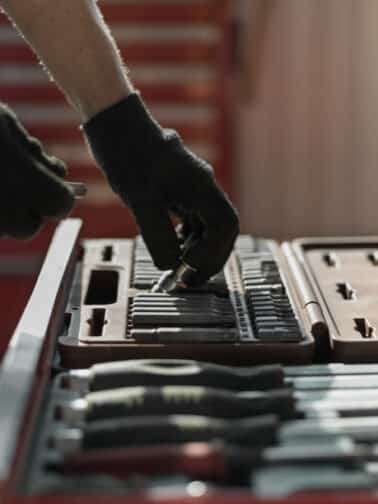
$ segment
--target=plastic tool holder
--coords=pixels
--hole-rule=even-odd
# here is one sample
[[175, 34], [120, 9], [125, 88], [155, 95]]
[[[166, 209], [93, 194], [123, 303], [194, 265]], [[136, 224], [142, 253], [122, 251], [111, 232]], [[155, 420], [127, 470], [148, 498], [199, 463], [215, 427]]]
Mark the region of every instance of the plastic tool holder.
[[331, 359], [335, 361], [350, 362], [377, 362], [378, 355], [378, 237], [357, 237], [355, 238], [321, 238], [296, 240], [292, 247], [312, 284], [317, 296], [328, 327]]
[[83, 243], [83, 258], [72, 288], [70, 303], [67, 308], [67, 327], [59, 342], [62, 365], [66, 367], [85, 367], [99, 361], [133, 358], [187, 358], [229, 364], [268, 363], [273, 362], [302, 363], [311, 361], [314, 345], [310, 323], [306, 319], [300, 299], [292, 284], [293, 275], [278, 246], [267, 240], [257, 240], [243, 235], [238, 241], [225, 269], [203, 286], [179, 290], [172, 294], [152, 293], [151, 289], [162, 273], [155, 268], [141, 237], [134, 240], [88, 240]]

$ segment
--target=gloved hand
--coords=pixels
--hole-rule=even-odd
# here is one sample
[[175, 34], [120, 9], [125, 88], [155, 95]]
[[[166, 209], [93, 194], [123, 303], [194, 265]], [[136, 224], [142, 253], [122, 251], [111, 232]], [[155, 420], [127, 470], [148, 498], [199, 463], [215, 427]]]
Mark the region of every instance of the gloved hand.
[[4, 104], [0, 104], [0, 151], [1, 175], [0, 198], [0, 235], [5, 235], [16, 238], [28, 238], [35, 234], [41, 226], [45, 218], [59, 218], [64, 216], [72, 209], [74, 198], [71, 190], [62, 179], [65, 175], [65, 167], [63, 162], [45, 153], [39, 141], [29, 135], [20, 123], [13, 111]]
[[[222, 269], [230, 253], [239, 230], [237, 212], [215, 181], [211, 167], [185, 147], [175, 131], [162, 129], [149, 113], [138, 94], [134, 93], [93, 117], [83, 127], [87, 139], [96, 160], [107, 176], [113, 189], [130, 208], [134, 214], [145, 242], [156, 266], [163, 270], [176, 268], [181, 259], [198, 271], [192, 279], [192, 283], [201, 283]], [[170, 215], [176, 215], [181, 219], [186, 236], [190, 238], [191, 245], [182, 252]]]

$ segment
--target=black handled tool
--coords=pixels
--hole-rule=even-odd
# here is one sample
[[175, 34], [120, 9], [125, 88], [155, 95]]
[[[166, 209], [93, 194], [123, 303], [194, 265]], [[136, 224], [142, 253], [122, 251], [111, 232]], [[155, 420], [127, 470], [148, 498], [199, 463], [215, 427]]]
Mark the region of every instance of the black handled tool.
[[256, 390], [264, 390], [282, 387], [284, 375], [283, 367], [279, 365], [272, 365], [242, 368], [232, 367], [190, 360], [168, 359], [145, 359], [94, 364], [90, 369], [69, 371], [63, 378], [63, 385], [76, 390], [81, 393], [85, 393], [89, 390], [93, 391], [138, 385], [143, 386], [192, 385], [241, 391]]
[[57, 449], [63, 452], [73, 452], [83, 449], [87, 450], [105, 448], [151, 444], [199, 442], [221, 439], [230, 443], [256, 447], [267, 446], [275, 444], [279, 421], [275, 415], [268, 415], [238, 420], [226, 420], [194, 415], [177, 415], [175, 416], [146, 416], [96, 421], [88, 424], [82, 429], [65, 429], [57, 430], [53, 437], [53, 443]]
[[251, 472], [262, 466], [266, 467], [297, 464], [308, 464], [312, 466], [329, 463], [352, 467], [360, 462], [363, 451], [346, 438], [337, 438], [334, 442], [323, 444], [312, 444], [280, 446], [261, 449], [244, 448], [234, 445], [226, 445], [220, 442], [206, 443], [171, 444], [122, 448], [103, 449], [77, 452], [66, 456], [62, 468], [65, 474], [89, 472], [100, 472], [110, 474], [114, 477], [126, 478], [136, 473], [151, 476], [176, 473], [181, 473], [197, 479], [225, 480], [234, 482], [248, 478]]
[[90, 393], [82, 399], [75, 400], [60, 407], [61, 415], [64, 420], [75, 425], [83, 421], [92, 421], [117, 417], [129, 418], [133, 416], [160, 415], [186, 415], [191, 414], [228, 419], [242, 418], [257, 415], [274, 414], [283, 419], [295, 418], [295, 402], [291, 389], [280, 389], [267, 392], [257, 391], [244, 393], [241, 397], [231, 391], [191, 386], [167, 386], [165, 387], [133, 387], [116, 389]]

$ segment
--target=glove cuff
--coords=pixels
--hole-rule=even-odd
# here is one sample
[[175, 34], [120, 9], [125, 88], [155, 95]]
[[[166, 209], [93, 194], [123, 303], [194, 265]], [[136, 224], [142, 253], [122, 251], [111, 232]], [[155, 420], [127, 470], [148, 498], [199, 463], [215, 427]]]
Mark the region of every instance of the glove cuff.
[[104, 170], [108, 171], [113, 164], [116, 157], [122, 152], [127, 159], [123, 159], [124, 164], [133, 159], [149, 159], [157, 153], [164, 142], [176, 134], [170, 130], [164, 130], [152, 116], [138, 93], [133, 93], [97, 114], [81, 127], [84, 132], [90, 147], [96, 160]]

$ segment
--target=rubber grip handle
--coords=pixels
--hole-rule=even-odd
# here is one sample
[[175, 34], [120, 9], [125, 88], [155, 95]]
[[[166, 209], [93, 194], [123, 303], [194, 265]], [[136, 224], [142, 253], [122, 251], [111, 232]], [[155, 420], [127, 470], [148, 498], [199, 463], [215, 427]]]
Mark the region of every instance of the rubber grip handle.
[[239, 445], [266, 446], [271, 445], [276, 442], [276, 438], [279, 422], [276, 416], [263, 416], [231, 421], [191, 415], [137, 417], [99, 421], [88, 424], [83, 431], [82, 448], [87, 449], [92, 449], [151, 444], [172, 443], [204, 442], [219, 439]]
[[210, 388], [181, 386], [168, 386], [166, 387], [134, 387], [109, 390], [91, 393], [87, 395], [85, 399], [88, 405], [86, 419], [90, 421], [115, 417], [123, 417], [153, 415], [186, 415], [191, 414], [229, 419], [234, 419], [266, 414], [275, 414], [282, 419], [295, 418], [295, 402], [291, 389], [284, 389], [267, 392], [260, 391], [250, 392], [240, 395], [230, 391]]
[[143, 360], [125, 361], [97, 364], [91, 367], [91, 377], [89, 386], [91, 391], [101, 390], [122, 387], [134, 386], [136, 383], [141, 386], [190, 385], [218, 388], [240, 391], [259, 390], [264, 390], [282, 387], [284, 382], [284, 371], [281, 365], [273, 365], [239, 368], [189, 360], [157, 359], [147, 359]]

